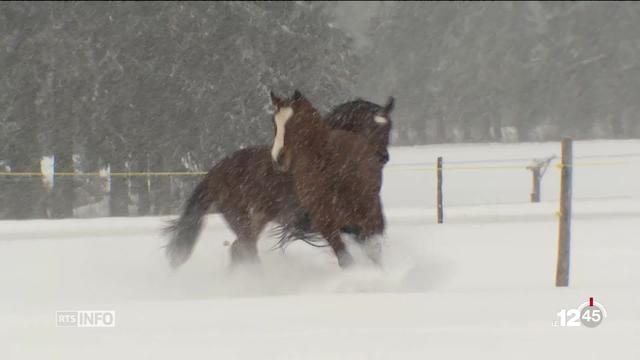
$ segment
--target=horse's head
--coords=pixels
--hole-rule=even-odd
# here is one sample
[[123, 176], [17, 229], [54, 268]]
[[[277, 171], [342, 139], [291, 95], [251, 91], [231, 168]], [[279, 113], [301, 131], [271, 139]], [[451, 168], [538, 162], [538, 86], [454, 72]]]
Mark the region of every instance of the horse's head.
[[389, 97], [385, 105], [381, 106], [371, 102], [359, 99], [342, 104], [333, 109], [326, 117], [327, 122], [332, 128], [354, 132], [364, 137], [373, 145], [380, 148], [384, 163], [388, 160], [387, 148], [392, 127], [392, 121], [391, 114], [394, 108], [394, 97]]
[[296, 135], [301, 126], [313, 126], [313, 120], [317, 121], [320, 117], [319, 113], [307, 99], [296, 89], [294, 93], [289, 99], [284, 99], [277, 96], [272, 92], [270, 93], [272, 102], [276, 108], [274, 113], [273, 122], [275, 131], [274, 140], [271, 152], [272, 160], [276, 169], [283, 172], [289, 171], [292, 159], [292, 152], [298, 139]]

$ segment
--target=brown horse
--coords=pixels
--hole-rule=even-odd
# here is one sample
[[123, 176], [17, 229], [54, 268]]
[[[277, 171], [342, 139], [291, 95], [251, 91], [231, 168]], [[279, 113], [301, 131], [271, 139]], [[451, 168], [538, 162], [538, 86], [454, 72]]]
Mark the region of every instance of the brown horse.
[[382, 165], [376, 153], [376, 147], [372, 145], [363, 137], [348, 131], [333, 129], [321, 119], [320, 114], [300, 92], [296, 91], [291, 99], [283, 99], [271, 94], [272, 101], [276, 108], [273, 120], [276, 132], [271, 152], [271, 156], [275, 166], [279, 171], [291, 173], [294, 189], [301, 207], [308, 213], [311, 220], [311, 229], [320, 233], [328, 242], [335, 254], [341, 267], [347, 267], [353, 263], [353, 259], [347, 250], [341, 236], [341, 229], [351, 227], [358, 228], [357, 240], [374, 251], [366, 252], [376, 262], [380, 261], [379, 243], [369, 247], [371, 241], [384, 232], [385, 224], [379, 192], [382, 184]]
[[[260, 234], [268, 223], [272, 221], [280, 224], [287, 229], [288, 241], [293, 239], [292, 232], [303, 234], [311, 231], [309, 218], [299, 204], [294, 191], [291, 175], [273, 170], [269, 146], [263, 146], [239, 150], [217, 163], [196, 187], [187, 201], [180, 217], [172, 221], [165, 231], [171, 236], [165, 252], [174, 268], [187, 261], [191, 254], [200, 233], [204, 216], [211, 207], [215, 208], [214, 212], [221, 213], [227, 223], [237, 236], [231, 247], [231, 262], [258, 260], [256, 243]], [[390, 116], [394, 105], [394, 98], [390, 98], [386, 105], [382, 106], [360, 99], [348, 102], [338, 106], [329, 113], [325, 120], [332, 128], [349, 130], [362, 135], [369, 140], [381, 166], [388, 161], [387, 147], [392, 123]]]

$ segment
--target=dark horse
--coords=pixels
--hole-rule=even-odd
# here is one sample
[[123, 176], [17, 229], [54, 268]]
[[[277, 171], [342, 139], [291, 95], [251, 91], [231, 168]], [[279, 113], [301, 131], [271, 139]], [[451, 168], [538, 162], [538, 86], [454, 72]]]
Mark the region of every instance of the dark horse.
[[[191, 254], [201, 230], [203, 218], [211, 206], [215, 212], [221, 213], [227, 223], [237, 236], [231, 247], [231, 256], [232, 262], [257, 260], [257, 239], [269, 221], [280, 223], [288, 237], [285, 242], [293, 238], [292, 233], [303, 235], [311, 231], [308, 215], [300, 206], [295, 194], [292, 178], [289, 174], [274, 171], [269, 146], [262, 146], [240, 150], [223, 159], [214, 166], [196, 187], [187, 201], [180, 217], [172, 222], [166, 229], [171, 238], [165, 251], [173, 267], [178, 266], [187, 261]], [[325, 119], [330, 127], [354, 132], [366, 138], [372, 145], [372, 151], [381, 166], [388, 161], [387, 149], [392, 122], [390, 117], [394, 104], [393, 98], [390, 98], [386, 105], [382, 106], [360, 99], [348, 102], [334, 108]]]
[[273, 120], [276, 132], [271, 154], [274, 165], [278, 170], [291, 174], [294, 189], [301, 207], [308, 213], [311, 220], [311, 229], [321, 234], [328, 242], [335, 254], [341, 267], [346, 267], [353, 263], [353, 259], [347, 250], [341, 236], [341, 229], [353, 227], [357, 229], [357, 241], [364, 245], [368, 255], [378, 264], [380, 257], [379, 243], [372, 246], [374, 239], [384, 231], [385, 224], [380, 197], [383, 165], [376, 153], [376, 148], [363, 137], [348, 131], [333, 129], [321, 119], [320, 114], [300, 92], [296, 91], [291, 99], [282, 99], [272, 94], [272, 100], [276, 108]]

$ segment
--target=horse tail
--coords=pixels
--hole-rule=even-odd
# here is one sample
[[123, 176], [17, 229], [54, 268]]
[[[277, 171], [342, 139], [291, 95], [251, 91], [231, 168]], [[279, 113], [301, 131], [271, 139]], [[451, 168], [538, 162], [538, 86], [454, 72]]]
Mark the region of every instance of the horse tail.
[[166, 248], [166, 254], [169, 259], [171, 265], [175, 268], [183, 264], [189, 259], [202, 228], [203, 219], [208, 210], [215, 201], [215, 197], [208, 187], [209, 181], [209, 176], [207, 176], [197, 185], [187, 201], [182, 213], [178, 219], [171, 220], [164, 229], [165, 233], [170, 235], [170, 240]]

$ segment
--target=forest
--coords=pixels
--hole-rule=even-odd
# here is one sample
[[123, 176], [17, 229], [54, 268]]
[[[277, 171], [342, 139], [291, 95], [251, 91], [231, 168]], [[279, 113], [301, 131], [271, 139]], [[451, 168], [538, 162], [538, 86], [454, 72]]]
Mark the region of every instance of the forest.
[[[392, 146], [464, 142], [554, 141], [566, 135], [576, 139], [640, 137], [640, 5], [633, 3], [579, 2], [513, 2], [485, 3], [432, 2], [2, 2], [0, 10], [0, 217], [9, 219], [163, 215], [176, 213], [200, 176], [93, 176], [97, 173], [204, 172], [224, 156], [244, 147], [270, 143], [273, 135], [269, 89], [285, 95], [298, 88], [323, 112], [358, 96], [381, 104], [390, 94], [396, 98]], [[57, 176], [49, 183], [40, 174], [43, 158], [51, 159], [56, 173], [76, 176]]]

